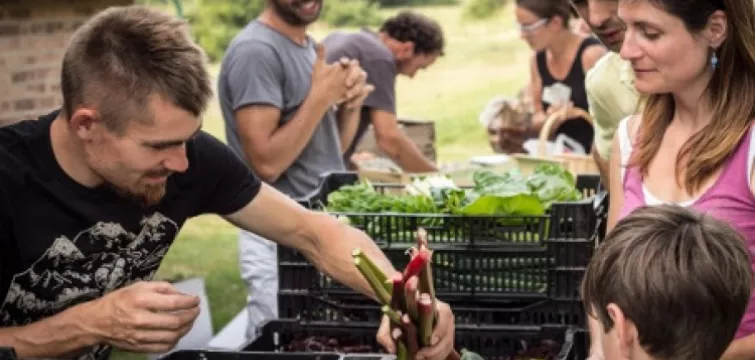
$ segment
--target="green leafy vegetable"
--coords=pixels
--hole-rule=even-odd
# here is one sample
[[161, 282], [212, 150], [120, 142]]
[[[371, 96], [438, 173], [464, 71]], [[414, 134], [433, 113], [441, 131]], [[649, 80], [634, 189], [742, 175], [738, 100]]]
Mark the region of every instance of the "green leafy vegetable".
[[562, 167], [556, 164], [541, 164], [536, 169], [532, 176], [527, 179], [527, 185], [543, 204], [546, 209], [550, 208], [551, 204], [555, 202], [575, 201], [581, 199], [581, 193], [575, 188], [576, 182], [572, 174]]
[[368, 181], [346, 186], [328, 195], [326, 211], [337, 213], [392, 213], [482, 215], [538, 216], [546, 213], [554, 202], [579, 200], [582, 194], [576, 189], [574, 176], [558, 164], [540, 164], [530, 176], [524, 177], [517, 168], [504, 173], [497, 173], [487, 170], [477, 171], [473, 175], [474, 186], [470, 189], [463, 189], [456, 186], [446, 177], [438, 176], [415, 179], [404, 194], [385, 194], [378, 192]]
[[461, 352], [461, 360], [485, 360], [483, 357], [476, 353], [468, 350], [466, 349], [462, 349]]
[[493, 215], [497, 214], [516, 215], [542, 215], [545, 211], [544, 207], [536, 197], [525, 193], [521, 193], [507, 196], [501, 196], [496, 194], [484, 195], [479, 197], [472, 203], [458, 210], [458, 212], [465, 215]]

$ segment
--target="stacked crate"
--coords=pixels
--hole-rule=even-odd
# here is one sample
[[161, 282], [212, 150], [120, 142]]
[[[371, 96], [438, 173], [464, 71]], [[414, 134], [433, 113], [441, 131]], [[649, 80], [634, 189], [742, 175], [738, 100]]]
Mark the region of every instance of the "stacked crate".
[[[433, 273], [437, 298], [450, 304], [456, 317], [456, 325], [460, 332], [484, 329], [500, 334], [507, 341], [512, 340], [512, 330], [521, 338], [542, 336], [545, 329], [559, 329], [562, 336], [570, 328], [577, 329], [582, 339], [585, 315], [579, 296], [579, 284], [596, 244], [602, 239], [607, 209], [606, 197], [599, 193], [599, 176], [581, 175], [577, 177], [577, 187], [585, 196], [584, 200], [553, 204], [548, 214], [540, 216], [456, 216], [437, 214], [332, 214], [349, 217], [352, 225], [366, 232], [377, 244], [398, 270], [402, 269], [409, 260], [406, 250], [415, 244], [415, 230], [421, 226], [427, 230], [429, 246], [433, 251]], [[378, 304], [320, 273], [297, 251], [279, 246], [279, 317], [302, 323], [333, 324], [334, 329], [346, 323], [366, 324], [376, 328], [382, 314]], [[324, 176], [319, 191], [312, 197], [301, 202], [306, 207], [319, 210], [327, 201], [327, 195], [341, 187], [359, 181], [356, 173], [337, 173]], [[390, 184], [373, 184], [378, 191], [397, 191], [402, 185]]]

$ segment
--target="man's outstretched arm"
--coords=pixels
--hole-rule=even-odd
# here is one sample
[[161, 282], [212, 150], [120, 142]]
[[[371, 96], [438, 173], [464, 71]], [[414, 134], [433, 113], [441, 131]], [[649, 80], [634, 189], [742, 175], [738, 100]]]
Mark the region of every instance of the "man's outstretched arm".
[[428, 159], [412, 141], [399, 127], [398, 121], [395, 115], [389, 112], [377, 109], [370, 109], [370, 114], [377, 145], [385, 153], [398, 165], [406, 172], [418, 173], [421, 172], [436, 172], [438, 170], [434, 163]]
[[[377, 301], [377, 296], [355, 266], [351, 254], [353, 249], [358, 248], [368, 255], [389, 278], [396, 271], [385, 255], [367, 235], [360, 231], [338, 221], [331, 215], [313, 212], [300, 207], [297, 203], [268, 186], [263, 184], [255, 198], [240, 210], [225, 217], [233, 224], [282, 245], [297, 249], [322, 272], [332, 277], [337, 281]], [[444, 360], [454, 347], [454, 316], [449, 306], [438, 300], [438, 320], [433, 335], [433, 345], [421, 350], [418, 354], [428, 360]], [[392, 351], [392, 345], [389, 334], [389, 327], [382, 325], [377, 338], [383, 346]]]
[[227, 216], [228, 221], [243, 229], [250, 231], [284, 246], [299, 250], [319, 270], [347, 286], [377, 301], [376, 295], [354, 265], [351, 254], [353, 249], [359, 248], [371, 257], [380, 268], [389, 276], [397, 272], [385, 255], [365, 233], [341, 223], [328, 214], [310, 211], [301, 207], [294, 201], [265, 184], [262, 184], [258, 194], [250, 203], [237, 212]]

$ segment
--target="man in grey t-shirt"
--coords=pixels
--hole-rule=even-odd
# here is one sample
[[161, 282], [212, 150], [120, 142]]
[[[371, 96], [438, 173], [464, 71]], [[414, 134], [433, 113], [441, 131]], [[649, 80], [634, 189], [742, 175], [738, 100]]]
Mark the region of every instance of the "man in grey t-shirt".
[[[306, 25], [318, 19], [322, 1], [294, 2], [270, 0], [260, 17], [250, 22], [231, 42], [223, 60], [219, 79], [218, 92], [229, 145], [238, 156], [245, 160], [262, 180], [292, 198], [301, 198], [309, 195], [315, 190], [321, 175], [327, 172], [345, 170], [342, 158], [343, 152], [353, 138], [358, 122], [359, 109], [372, 88], [365, 83], [366, 75], [356, 62], [345, 60], [326, 65], [324, 51], [306, 32]], [[263, 322], [277, 317], [277, 245], [257, 235], [242, 231], [239, 240], [241, 274], [248, 287], [249, 295], [247, 304], [249, 316], [247, 336], [252, 337]]]
[[427, 158], [422, 153], [406, 134], [400, 130], [397, 119], [395, 88], [396, 79], [399, 74], [412, 78], [420, 70], [430, 66], [443, 54], [444, 38], [441, 27], [433, 20], [421, 14], [405, 11], [385, 21], [376, 34], [365, 29], [354, 33], [336, 32], [324, 39], [323, 43], [327, 50], [327, 58], [330, 63], [343, 57], [357, 59], [367, 74], [367, 81], [376, 88], [364, 102], [361, 112], [361, 118], [354, 140], [344, 155], [344, 161], [348, 163], [368, 127], [372, 124], [378, 147], [406, 172], [428, 172], [437, 171], [436, 166]]

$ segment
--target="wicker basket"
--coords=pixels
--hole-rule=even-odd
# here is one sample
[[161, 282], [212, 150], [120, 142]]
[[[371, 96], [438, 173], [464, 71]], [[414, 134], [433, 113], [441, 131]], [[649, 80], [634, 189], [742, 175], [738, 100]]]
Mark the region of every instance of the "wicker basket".
[[591, 155], [566, 154], [552, 155], [539, 155], [546, 154], [546, 144], [552, 132], [552, 128], [556, 121], [572, 118], [583, 118], [591, 124], [593, 124], [593, 119], [589, 113], [582, 109], [574, 107], [569, 107], [551, 114], [546, 120], [540, 132], [539, 137], [538, 155], [534, 155], [516, 154], [512, 155], [517, 162], [522, 172], [526, 174], [532, 172], [537, 165], [548, 162], [561, 164], [573, 174], [599, 174], [598, 167]]

